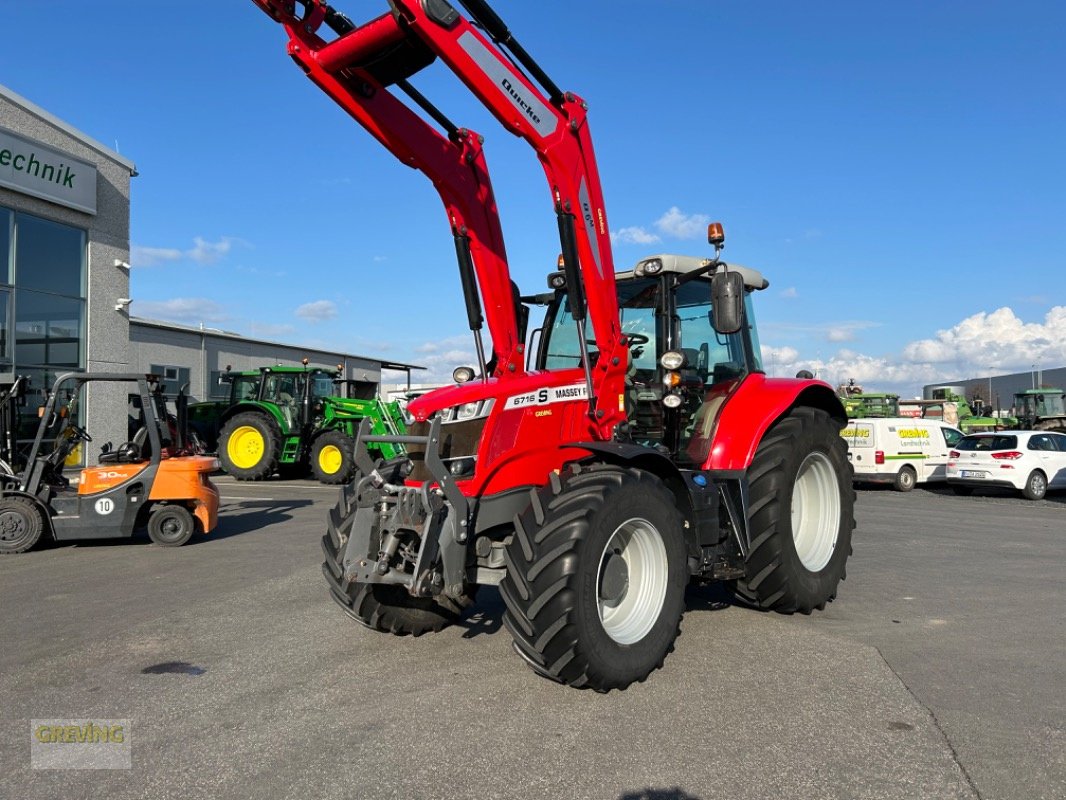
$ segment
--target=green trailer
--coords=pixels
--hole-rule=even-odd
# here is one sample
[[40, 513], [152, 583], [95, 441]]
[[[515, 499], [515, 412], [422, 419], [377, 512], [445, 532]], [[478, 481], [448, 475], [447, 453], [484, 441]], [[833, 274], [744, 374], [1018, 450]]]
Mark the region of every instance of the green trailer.
[[[262, 480], [277, 472], [290, 477], [311, 471], [318, 480], [331, 485], [349, 481], [354, 469], [353, 443], [360, 421], [370, 419], [372, 432], [377, 435], [403, 435], [407, 432], [399, 405], [372, 398], [346, 398], [338, 370], [315, 367], [278, 366], [226, 373], [221, 380], [230, 384], [229, 401], [193, 403], [188, 408], [189, 425], [209, 448], [216, 449], [223, 469], [239, 480]], [[374, 456], [389, 459], [402, 454], [400, 445], [381, 443]]]

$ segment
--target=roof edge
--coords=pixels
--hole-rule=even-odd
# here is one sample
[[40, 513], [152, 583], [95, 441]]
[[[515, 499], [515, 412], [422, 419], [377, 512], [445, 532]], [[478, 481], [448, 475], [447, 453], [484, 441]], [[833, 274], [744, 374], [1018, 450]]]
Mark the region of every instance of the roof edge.
[[135, 164], [121, 155], [81, 131], [0, 83], [0, 96], [23, 108], [24, 110], [65, 133], [104, 156], [129, 170], [131, 177], [138, 176]]

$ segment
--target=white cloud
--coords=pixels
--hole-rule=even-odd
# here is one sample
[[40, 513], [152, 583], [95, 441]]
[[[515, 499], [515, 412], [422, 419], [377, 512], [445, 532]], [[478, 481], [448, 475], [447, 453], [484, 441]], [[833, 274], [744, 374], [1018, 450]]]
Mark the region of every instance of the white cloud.
[[166, 301], [134, 301], [131, 311], [135, 316], [190, 323], [201, 322], [220, 322], [228, 320], [229, 316], [224, 306], [208, 298], [174, 298]]
[[853, 341], [855, 337], [854, 329], [846, 327], [835, 327], [827, 329], [825, 337], [827, 341], [836, 343], [843, 342]]
[[964, 371], [982, 373], [990, 367], [1006, 371], [1017, 371], [1029, 369], [1033, 363], [1056, 364], [1066, 363], [1066, 306], [1055, 306], [1048, 311], [1042, 323], [1025, 323], [1016, 316], [1010, 307], [1002, 307], [990, 313], [982, 312], [970, 316], [951, 328], [938, 331], [935, 337], [912, 342], [903, 349], [903, 358], [909, 361], [938, 364], [953, 363], [964, 367]]
[[793, 299], [798, 297], [798, 292], [796, 287], [788, 287], [780, 292], [779, 296], [786, 299]]
[[[1058, 366], [1066, 363], [1066, 306], [1055, 306], [1048, 311], [1042, 322], [1024, 323], [1008, 307], [972, 315], [949, 329], [938, 331], [935, 337], [909, 342], [897, 355], [875, 356], [844, 348], [829, 358], [805, 358], [792, 347], [762, 347], [767, 371], [777, 376], [793, 375], [800, 369], [808, 369], [833, 385], [852, 379], [871, 390], [894, 391], [908, 397], [916, 395], [924, 384], [990, 374], [1027, 371], [1035, 364]], [[872, 323], [841, 323], [822, 328], [828, 341], [849, 341], [856, 330], [872, 327]]]
[[216, 242], [210, 242], [200, 237], [195, 237], [193, 247], [188, 249], [148, 247], [139, 245], [131, 245], [130, 262], [132, 267], [150, 267], [164, 263], [187, 259], [202, 265], [213, 264], [230, 252], [234, 243], [240, 241], [229, 237], [223, 237]]
[[295, 315], [310, 322], [315, 323], [335, 318], [339, 312], [336, 305], [333, 301], [327, 300], [320, 300], [301, 305], [294, 311]]
[[199, 264], [213, 264], [230, 251], [233, 240], [225, 236], [217, 242], [209, 242], [200, 237], [194, 237], [194, 247], [186, 252], [187, 257]]
[[130, 262], [132, 267], [149, 267], [170, 261], [180, 260], [182, 256], [182, 251], [170, 248], [156, 248], [133, 245], [130, 251]]
[[638, 244], [645, 245], [659, 242], [661, 240], [659, 236], [653, 233], [648, 232], [645, 228], [636, 226], [622, 228], [611, 232], [611, 240], [613, 244]]
[[706, 228], [710, 221], [708, 216], [700, 214], [685, 215], [678, 207], [673, 206], [654, 223], [656, 228], [665, 235], [681, 239], [695, 239], [706, 234]]

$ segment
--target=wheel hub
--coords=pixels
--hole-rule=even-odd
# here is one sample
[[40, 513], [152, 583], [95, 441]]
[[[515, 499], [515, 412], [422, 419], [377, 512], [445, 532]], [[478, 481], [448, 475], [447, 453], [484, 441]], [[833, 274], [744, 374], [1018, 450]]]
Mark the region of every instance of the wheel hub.
[[0, 513], [0, 539], [7, 541], [12, 541], [17, 540], [26, 534], [26, 524], [24, 518], [19, 514], [9, 511]]
[[629, 588], [629, 570], [619, 548], [606, 553], [601, 571], [600, 592], [601, 600], [606, 607], [613, 608], [617, 607], [621, 602]]
[[669, 568], [669, 562], [661, 535], [653, 524], [643, 518], [634, 518], [621, 523], [609, 539], [601, 556], [596, 580], [597, 608], [600, 620], [607, 635], [618, 644], [629, 645], [639, 642], [653, 629], [660, 616], [666, 598]]

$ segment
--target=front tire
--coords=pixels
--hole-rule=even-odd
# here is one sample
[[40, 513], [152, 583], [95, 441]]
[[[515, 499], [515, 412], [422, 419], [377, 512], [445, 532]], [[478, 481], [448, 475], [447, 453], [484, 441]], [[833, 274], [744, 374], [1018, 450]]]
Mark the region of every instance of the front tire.
[[0, 498], [0, 555], [15, 554], [27, 551], [37, 544], [44, 530], [44, 522], [39, 508], [29, 499], [16, 496]]
[[320, 482], [330, 486], [350, 482], [355, 469], [354, 454], [354, 441], [341, 431], [329, 431], [319, 436], [313, 443], [310, 460], [313, 475]]
[[1039, 470], [1034, 470], [1028, 477], [1022, 491], [1023, 496], [1027, 499], [1037, 501], [1043, 499], [1047, 492], [1047, 479], [1043, 472]]
[[552, 474], [548, 486], [531, 492], [531, 506], [516, 521], [516, 531], [505, 551], [507, 570], [499, 589], [506, 606], [504, 621], [512, 634], [517, 652], [540, 674], [572, 686], [605, 692], [641, 681], [662, 665], [678, 634], [689, 573], [682, 531], [684, 523], [675, 498], [657, 477], [643, 471], [607, 465], [573, 465], [560, 475]]
[[244, 412], [235, 415], [224, 424], [220, 433], [218, 453], [223, 469], [238, 480], [252, 481], [267, 479], [277, 470], [281, 446], [281, 431], [275, 420], [262, 413], [254, 412]]
[[783, 613], [809, 613], [835, 599], [839, 582], [846, 577], [846, 562], [851, 550], [855, 495], [845, 441], [839, 434], [839, 425], [823, 410], [798, 406], [779, 421], [763, 436], [748, 472], [752, 540], [747, 559], [747, 576], [736, 583], [739, 597], [758, 607]]
[[341, 490], [339, 501], [330, 511], [327, 533], [323, 536], [321, 543], [325, 559], [322, 570], [329, 586], [332, 597], [350, 617], [370, 629], [402, 636], [407, 635], [418, 636], [430, 632], [437, 632], [459, 620], [463, 609], [473, 604], [472, 594], [465, 597], [451, 609], [432, 598], [414, 598], [401, 586], [350, 582], [344, 579], [343, 556], [349, 533], [355, 517], [354, 490], [350, 485]]

